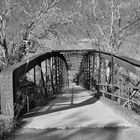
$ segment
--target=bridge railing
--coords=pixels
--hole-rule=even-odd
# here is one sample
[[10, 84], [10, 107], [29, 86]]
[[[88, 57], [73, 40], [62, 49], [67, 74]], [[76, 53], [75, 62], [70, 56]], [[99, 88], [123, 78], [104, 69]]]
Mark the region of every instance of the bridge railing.
[[116, 101], [121, 105], [125, 107], [128, 107], [137, 112], [140, 113], [140, 61], [132, 59], [127, 57], [114, 55], [109, 53], [98, 51], [92, 50], [94, 51], [89, 51], [83, 58], [80, 69], [79, 78], [79, 83], [85, 87], [86, 88], [98, 92], [98, 96], [103, 95], [103, 96], [111, 99], [112, 100]]
[[68, 81], [67, 66], [64, 56], [60, 54], [57, 52], [48, 52], [46, 53], [34, 56], [25, 61], [21, 62], [9, 67], [0, 73], [0, 84], [1, 106], [1, 115], [10, 116], [11, 118], [19, 116], [22, 112], [29, 112], [32, 108], [32, 107], [37, 105], [39, 103], [37, 102], [43, 103], [44, 99], [46, 102], [48, 98], [57, 94], [66, 86], [68, 85]]

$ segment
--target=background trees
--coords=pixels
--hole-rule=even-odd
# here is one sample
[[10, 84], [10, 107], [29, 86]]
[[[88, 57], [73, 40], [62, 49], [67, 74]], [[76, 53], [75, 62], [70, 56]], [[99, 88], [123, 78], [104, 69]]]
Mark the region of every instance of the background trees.
[[[138, 40], [136, 41], [135, 36], [139, 37], [139, 32], [140, 20], [139, 16], [140, 8], [139, 9], [140, 1], [138, 0], [133, 0], [135, 1], [129, 0], [90, 0], [86, 1], [84, 0], [80, 0], [77, 7], [79, 15], [78, 20], [74, 21], [77, 23], [84, 29], [87, 35], [92, 42], [94, 46], [98, 45], [102, 49], [108, 51], [110, 51], [116, 53], [123, 53], [124, 55], [124, 49], [129, 51], [131, 49], [131, 53], [132, 52], [136, 49], [136, 43], [137, 41], [137, 46], [139, 41]], [[132, 48], [128, 48], [128, 46], [131, 46]], [[129, 56], [132, 57], [132, 54]]]
[[55, 6], [56, 5], [61, 1], [59, 0], [26, 0], [18, 0], [20, 1], [14, 0], [4, 0], [6, 1], [1, 1], [0, 26], [0, 47], [1, 49], [0, 60], [3, 65], [13, 64], [14, 63], [20, 61], [30, 53], [33, 52], [37, 52], [42, 47], [39, 41], [42, 38], [51, 39], [57, 36], [58, 36], [57, 30], [54, 30], [61, 24], [68, 24], [66, 23], [70, 21], [69, 20], [70, 13], [64, 12], [62, 13], [61, 9]]
[[[112, 52], [121, 54], [123, 53], [130, 54], [131, 57], [135, 56], [137, 58], [139, 50], [139, 34], [140, 10], [139, 6], [140, 4], [139, 0], [0, 0], [0, 5], [0, 63], [6, 66], [20, 61], [33, 53], [36, 53], [42, 50], [48, 51], [47, 43], [48, 44], [47, 40], [54, 42], [61, 48], [61, 46], [68, 47], [79, 45], [79, 41], [87, 41], [94, 48]], [[42, 43], [47, 42], [45, 45]]]

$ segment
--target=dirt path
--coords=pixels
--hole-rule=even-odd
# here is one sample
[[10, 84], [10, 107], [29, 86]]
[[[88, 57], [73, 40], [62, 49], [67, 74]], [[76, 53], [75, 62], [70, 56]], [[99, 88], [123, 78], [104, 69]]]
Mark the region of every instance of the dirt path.
[[139, 139], [140, 132], [136, 126], [128, 121], [120, 115], [114, 112], [112, 108], [103, 103], [102, 101], [98, 100], [92, 96], [90, 91], [88, 91], [81, 87], [72, 85], [64, 94], [60, 95], [57, 99], [53, 101], [48, 105], [44, 107], [34, 114], [30, 114], [22, 121], [26, 122], [22, 129], [15, 134], [15, 136], [10, 139], [18, 139], [20, 140], [25, 139], [42, 140], [40, 139], [53, 140], [90, 140], [94, 139], [97, 140], [123, 140], [128, 139], [135, 140]]

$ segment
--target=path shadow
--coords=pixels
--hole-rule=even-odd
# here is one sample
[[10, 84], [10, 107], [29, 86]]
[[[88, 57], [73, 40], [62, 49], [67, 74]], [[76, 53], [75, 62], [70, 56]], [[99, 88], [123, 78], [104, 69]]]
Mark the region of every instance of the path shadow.
[[56, 112], [70, 109], [78, 107], [81, 107], [86, 105], [93, 104], [99, 100], [98, 98], [93, 97], [91, 98], [86, 100], [80, 103], [74, 104], [70, 104], [70, 106], [68, 106], [56, 109], [52, 109], [52, 111], [49, 107], [46, 111], [42, 112], [35, 112], [31, 114], [27, 114], [24, 118], [33, 117], [43, 115], [52, 113]]
[[[68, 104], [64, 104], [66, 105], [68, 106], [64, 106], [56, 109], [52, 109], [53, 105], [54, 107], [55, 105], [56, 104], [56, 106], [62, 106], [64, 102], [56, 102], [55, 104], [55, 102], [48, 107], [48, 109], [44, 110], [46, 111], [40, 112], [35, 112], [25, 115], [24, 118], [33, 117], [43, 115], [52, 113], [56, 112], [70, 109], [78, 107], [81, 107], [86, 105], [93, 104], [99, 100], [99, 98], [98, 98], [94, 96], [93, 96], [90, 98], [79, 103], [75, 103], [73, 102], [74, 98], [73, 100], [75, 92], [75, 87], [74, 90], [74, 94], [72, 91], [71, 96], [70, 100], [69, 98], [70, 102], [69, 107]], [[84, 89], [82, 91], [80, 88], [79, 92], [84, 91], [88, 91]], [[78, 94], [78, 88], [76, 91], [76, 94]], [[61, 104], [57, 104], [58, 103], [62, 103]]]

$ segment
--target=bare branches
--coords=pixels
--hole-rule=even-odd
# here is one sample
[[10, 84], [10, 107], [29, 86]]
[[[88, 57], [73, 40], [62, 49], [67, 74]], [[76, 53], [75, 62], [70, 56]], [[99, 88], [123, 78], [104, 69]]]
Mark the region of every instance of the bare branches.
[[111, 2], [111, 20], [110, 33], [110, 37], [111, 39], [113, 29], [114, 17], [114, 13], [113, 9], [114, 5], [113, 4], [113, 0]]
[[[121, 46], [128, 36], [136, 32], [137, 31], [132, 31], [131, 27], [134, 27], [140, 20], [140, 19], [137, 13], [137, 17], [127, 15], [126, 9], [121, 5], [121, 1], [113, 0], [101, 0], [103, 1], [95, 0], [83, 0], [74, 3], [70, 9], [72, 11], [66, 12], [68, 11], [62, 11], [63, 7], [61, 10], [59, 3], [62, 0], [40, 0], [40, 3], [33, 8], [30, 0], [28, 0], [24, 3], [26, 3], [28, 8], [25, 7], [17, 1], [13, 4], [11, 0], [6, 0], [6, 7], [4, 12], [5, 16], [0, 16], [0, 43], [2, 48], [8, 53], [10, 45], [8, 41], [7, 43], [5, 28], [7, 31], [7, 26], [11, 25], [6, 21], [12, 19], [14, 15], [19, 15], [15, 18], [20, 22], [18, 34], [14, 33], [13, 37], [14, 36], [18, 37], [19, 34], [22, 38], [17, 44], [23, 49], [31, 47], [33, 42], [39, 39], [46, 38], [46, 39], [57, 38], [62, 39], [67, 38], [71, 38], [71, 40], [77, 39], [80, 36], [76, 37], [71, 33], [74, 32], [67, 29], [63, 31], [58, 27], [62, 28], [63, 25], [64, 29], [67, 25], [74, 26], [74, 30], [80, 29], [88, 39], [91, 42], [95, 44], [95, 46], [99, 45], [98, 41], [100, 41], [100, 45], [103, 44], [108, 47], [118, 51]], [[12, 48], [15, 45], [11, 45]], [[123, 15], [125, 12], [126, 16]], [[10, 15], [10, 19], [8, 19], [9, 17]], [[21, 17], [18, 16], [21, 15]]]
[[129, 24], [125, 25], [125, 27], [121, 28], [118, 32], [118, 34], [123, 32], [125, 30], [132, 26], [136, 23], [140, 21], [140, 18], [137, 18], [136, 20]]
[[93, 6], [94, 4], [93, 8], [93, 12], [95, 17], [97, 18], [96, 11], [97, 4], [95, 0], [92, 0]]
[[[30, 8], [32, 8], [31, 3], [29, 0], [26, 1], [27, 5], [28, 5], [29, 9], [26, 9], [26, 6], [22, 5], [22, 3], [9, 0], [5, 0], [5, 6], [2, 15], [0, 15], [0, 47], [2, 48], [2, 52], [3, 52], [0, 57], [3, 57], [6, 64], [7, 63], [8, 63], [9, 56], [10, 58], [13, 52], [14, 55], [14, 51], [19, 51], [20, 48], [25, 51], [26, 47], [31, 47], [27, 45], [30, 44], [32, 44], [32, 41], [35, 41], [31, 33], [38, 25], [37, 26], [37, 22], [43, 18], [43, 16], [47, 14], [49, 15], [55, 8], [55, 5], [61, 0], [53, 0], [52, 2], [48, 0], [43, 0], [42, 3], [44, 5], [38, 5], [38, 8], [34, 10], [38, 11], [36, 12]], [[22, 29], [17, 29], [19, 33], [18, 34], [16, 33], [13, 34], [17, 34], [16, 37], [19, 37], [19, 34], [21, 35], [22, 33], [23, 37], [22, 40], [18, 40], [21, 42], [16, 42], [16, 46], [15, 44], [11, 44], [9, 40], [6, 39], [6, 34], [7, 26], [9, 26], [10, 25], [8, 20], [11, 19], [14, 21], [14, 18], [16, 18], [21, 22], [17, 25]], [[49, 28], [53, 29], [58, 25], [53, 25]], [[52, 30], [51, 32], [54, 34], [56, 34], [56, 32]], [[36, 41], [36, 43], [39, 47], [39, 45]], [[24, 21], [22, 18], [25, 18]], [[21, 15], [21, 17], [18, 16]], [[13, 17], [16, 16], [18, 17]], [[14, 36], [13, 39], [14, 41]], [[18, 47], [19, 49], [16, 48]], [[11, 20], [10, 22], [12, 22]], [[24, 26], [24, 30], [23, 28]], [[23, 14], [23, 17], [22, 16]]]
[[[126, 39], [129, 36], [137, 32], [132, 30], [135, 28], [136, 24], [138, 24], [140, 20], [139, 16], [127, 16], [123, 15], [123, 11], [126, 15], [128, 13], [124, 10], [132, 10], [127, 8], [129, 7], [121, 7], [123, 6], [121, 5], [126, 3], [123, 1], [117, 1], [111, 0], [106, 2], [105, 0], [102, 2], [94, 0], [92, 0], [93, 8], [93, 12], [94, 20], [97, 22], [93, 25], [97, 27], [102, 36], [101, 37], [103, 38], [102, 41], [105, 41], [106, 45], [111, 47], [116, 51], [118, 51], [123, 43]], [[128, 23], [128, 19], [126, 20], [125, 21], [126, 16], [127, 18], [130, 17], [129, 21]], [[133, 7], [134, 7], [136, 6], [133, 3]], [[130, 6], [129, 8], [131, 8]], [[133, 9], [134, 12], [134, 8]], [[131, 6], [131, 3], [130, 4]], [[103, 6], [105, 7], [102, 7]]]

